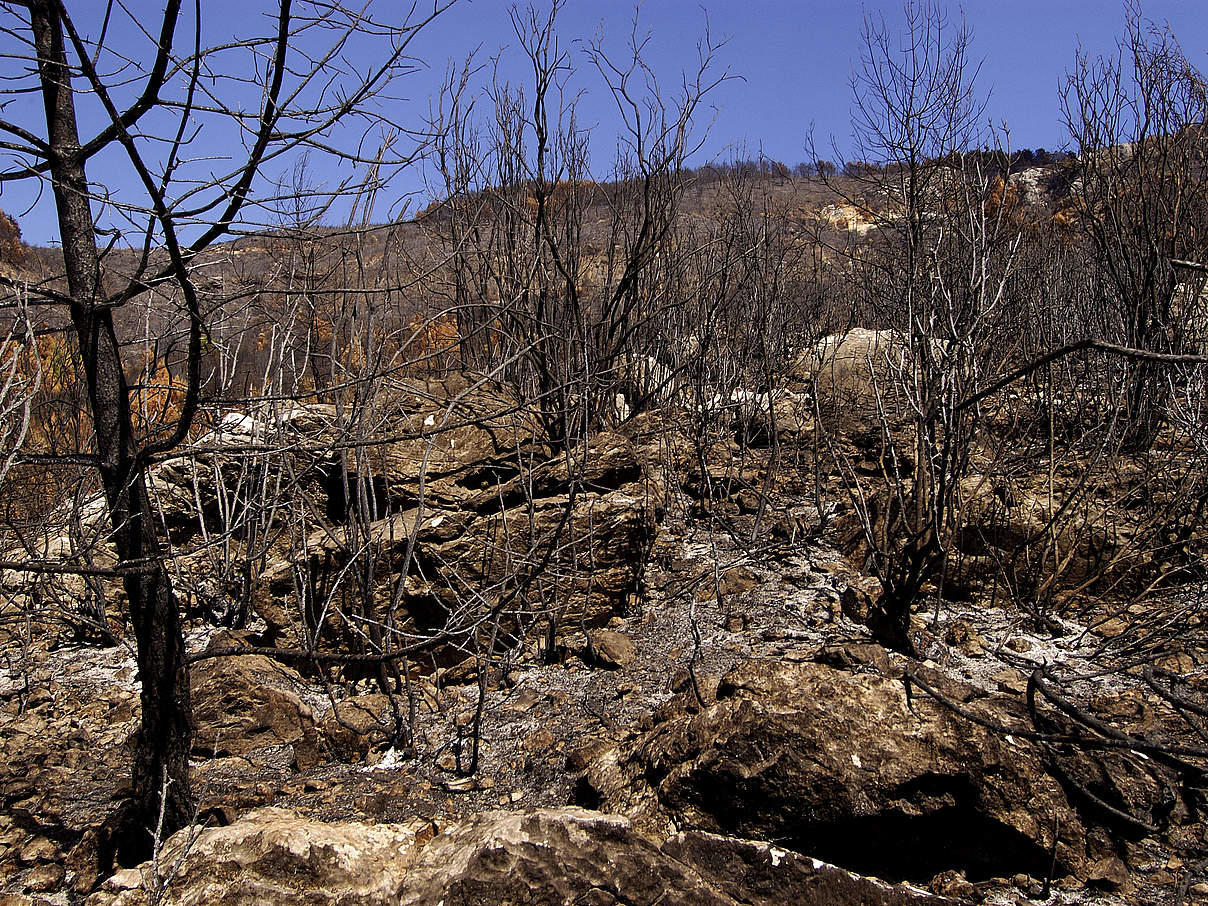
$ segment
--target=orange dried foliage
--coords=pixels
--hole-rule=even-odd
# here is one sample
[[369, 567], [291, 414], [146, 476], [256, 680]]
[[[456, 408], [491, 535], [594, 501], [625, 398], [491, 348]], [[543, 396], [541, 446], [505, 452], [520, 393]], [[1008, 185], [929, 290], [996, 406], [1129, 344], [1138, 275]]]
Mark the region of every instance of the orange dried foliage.
[[151, 434], [161, 429], [173, 427], [182, 413], [187, 388], [186, 377], [172, 374], [163, 361], [156, 361], [147, 351], [142, 376], [131, 393], [131, 410], [135, 431], [140, 434]]
[[[6, 351], [9, 356], [17, 355], [17, 373], [28, 382], [40, 374], [40, 382], [34, 399], [28, 441], [33, 449], [43, 450], [53, 447], [59, 447], [70, 434], [68, 427], [78, 413], [73, 411], [76, 407], [71, 399], [77, 390], [79, 381], [73, 347], [58, 335], [47, 334], [37, 338], [34, 343], [11, 348]], [[13, 363], [10, 357], [0, 365], [5, 371]]]
[[1073, 196], [1066, 196], [1060, 200], [1050, 220], [1051, 225], [1061, 234], [1072, 237], [1078, 231], [1083, 215], [1083, 207], [1081, 201]]
[[407, 335], [410, 339], [405, 348], [405, 358], [420, 370], [431, 372], [442, 370], [455, 365], [459, 356], [461, 339], [458, 320], [455, 314], [448, 313], [432, 318], [424, 318], [417, 314], [411, 318], [407, 328]]
[[14, 219], [5, 212], [0, 211], [0, 262], [15, 265], [23, 263], [27, 259], [28, 250], [22, 241], [20, 228]]
[[1017, 186], [1007, 182], [1000, 176], [995, 176], [990, 186], [985, 205], [987, 217], [994, 219], [1001, 214], [1006, 222], [1016, 226], [1021, 219], [1020, 196]]

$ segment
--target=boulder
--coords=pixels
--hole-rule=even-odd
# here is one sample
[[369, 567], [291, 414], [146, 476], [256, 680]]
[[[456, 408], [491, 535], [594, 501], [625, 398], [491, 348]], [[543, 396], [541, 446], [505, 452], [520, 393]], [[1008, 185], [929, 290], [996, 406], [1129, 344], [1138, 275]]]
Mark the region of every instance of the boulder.
[[951, 902], [906, 888], [859, 877], [765, 843], [700, 834], [677, 834], [660, 846], [635, 831], [628, 819], [580, 809], [563, 807], [524, 814], [500, 812], [479, 815], [438, 835], [426, 848], [408, 876], [402, 903], [411, 906], [443, 903], [447, 906], [475, 906], [482, 903], [537, 903], [564, 906], [575, 904], [659, 904], [663, 906], [771, 906], [782, 903], [816, 906], [902, 906], [906, 904], [943, 904]]
[[[824, 416], [837, 419], [840, 428], [877, 423], [883, 415], [892, 425], [906, 412], [906, 390], [914, 381], [913, 372], [917, 363], [908, 336], [896, 330], [874, 330], [854, 328], [848, 332], [825, 337], [799, 357], [794, 370], [798, 378], [813, 382], [820, 410]], [[944, 343], [932, 339], [931, 350], [935, 362], [944, 356]]]
[[[463, 497], [458, 509], [412, 508], [363, 525], [318, 527], [307, 539], [305, 560], [281, 558], [268, 563], [256, 594], [257, 610], [270, 624], [270, 636], [297, 644], [320, 629], [320, 637], [355, 651], [364, 643], [361, 628], [344, 626], [347, 615], [378, 621], [387, 613], [407, 632], [449, 631], [455, 634], [474, 621], [473, 613], [502, 605], [506, 632], [531, 621], [530, 609], [556, 614], [559, 625], [599, 627], [628, 606], [629, 596], [637, 590], [661, 517], [661, 491], [651, 486], [646, 468], [632, 442], [617, 434], [600, 434], [572, 456], [557, 456]], [[308, 589], [311, 598], [331, 602], [319, 612], [288, 604], [300, 587]], [[374, 581], [368, 586], [360, 580], [371, 555]], [[324, 625], [299, 626], [303, 613]]]
[[273, 747], [304, 745], [313, 746], [315, 737], [315, 721], [312, 711], [293, 690], [305, 687], [301, 677], [293, 670], [261, 654], [201, 660], [191, 668], [191, 687], [195, 725], [194, 753], [199, 757], [243, 756]]
[[306, 819], [282, 809], [266, 808], [247, 814], [228, 827], [186, 829], [169, 838], [161, 855], [158, 875], [169, 883], [158, 884], [151, 864], [118, 872], [86, 901], [90, 906], [141, 906], [154, 902], [181, 904], [286, 906], [358, 903], [373, 906], [398, 903], [405, 878], [426, 835], [430, 835], [430, 824], [424, 822], [408, 825], [348, 822], [328, 824]]
[[954, 906], [954, 901], [929, 894], [909, 885], [888, 883], [854, 873], [766, 842], [746, 840], [695, 831], [675, 834], [661, 846], [665, 854], [694, 867], [706, 881], [721, 893], [746, 906], [781, 906], [786, 903], [804, 906], [837, 906], [861, 904], [868, 906]]
[[[1058, 822], [1057, 871], [1077, 871], [1084, 861], [1085, 834], [1058, 783], [1046, 774], [1041, 757], [1026, 743], [982, 729], [919, 693], [909, 698], [903, 681], [865, 673], [851, 673], [821, 664], [751, 661], [732, 670], [720, 683], [717, 702], [698, 714], [675, 718], [597, 758], [584, 777], [580, 801], [628, 816], [652, 834], [688, 829], [775, 841], [801, 852], [859, 872], [889, 879], [925, 881], [943, 870], [962, 870], [970, 879], [1026, 873], [1043, 878], [1052, 860], [1053, 828]], [[1009, 704], [951, 683], [944, 691], [968, 700], [963, 706], [1001, 722]]]
[[272, 807], [246, 815], [228, 827], [184, 830], [168, 840], [161, 857], [160, 883], [150, 864], [117, 873], [86, 901], [89, 906], [143, 906], [152, 902], [168, 904], [344, 904], [396, 904], [400, 906], [479, 906], [486, 903], [538, 903], [552, 906], [659, 903], [663, 906], [764, 906], [788, 903], [816, 906], [941, 906], [952, 902], [917, 890], [859, 877], [772, 845], [697, 833], [677, 834], [662, 845], [639, 834], [625, 818], [574, 808], [482, 813], [433, 834], [431, 823], [369, 825], [355, 822], [327, 824]]
[[716, 892], [686, 865], [661, 853], [655, 843], [635, 833], [627, 819], [578, 809], [556, 809], [530, 813], [484, 813], [442, 833], [430, 843], [408, 877], [401, 904], [419, 906], [442, 903], [446, 906], [476, 906], [485, 902], [561, 904], [658, 903], [662, 906], [726, 906], [734, 901]]
[[584, 652], [584, 658], [591, 665], [608, 669], [614, 669], [626, 667], [632, 664], [636, 657], [636, 648], [631, 638], [623, 633], [605, 629], [588, 632], [588, 642]]

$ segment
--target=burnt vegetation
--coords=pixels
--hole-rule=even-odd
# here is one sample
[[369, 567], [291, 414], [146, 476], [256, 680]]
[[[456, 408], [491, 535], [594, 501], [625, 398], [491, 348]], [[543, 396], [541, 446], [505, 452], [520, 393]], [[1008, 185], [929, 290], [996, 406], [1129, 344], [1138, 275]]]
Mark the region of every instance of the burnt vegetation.
[[[991, 129], [969, 29], [928, 0], [910, 1], [902, 34], [869, 16], [852, 82], [855, 145], [846, 155], [811, 140], [810, 161], [792, 166], [758, 157], [698, 165], [712, 91], [728, 77], [722, 44], [707, 32], [674, 88], [659, 86], [636, 24], [626, 45], [560, 44], [553, 8], [513, 11], [513, 42], [528, 75], [514, 83], [477, 57], [451, 67], [425, 124], [393, 124], [387, 98], [412, 65], [404, 49], [445, 6], [416, 7], [407, 26], [329, 12], [325, 29], [282, 3], [269, 37], [203, 49], [191, 13], [170, 1], [149, 43], [156, 60], [137, 80], [124, 76], [118, 51], [73, 22], [64, 3], [40, 0], [6, 8], [6, 33], [22, 37], [19, 84], [44, 98], [43, 122], [3, 121], [6, 181], [44, 179], [57, 207], [61, 244], [28, 248], [13, 217], [0, 213], [0, 584], [0, 631], [18, 715], [26, 709], [38, 648], [130, 646], [137, 662], [141, 720], [123, 804], [87, 842], [102, 868], [138, 863], [215, 803], [190, 780], [203, 748], [190, 697], [191, 669], [257, 657], [297, 672], [330, 706], [339, 745], [438, 763], [454, 784], [481, 775], [491, 695], [519, 663], [560, 664], [578, 643], [594, 665], [622, 657], [590, 632], [644, 611], [658, 537], [705, 531], [715, 566], [688, 591], [742, 624], [721, 550], [771, 568], [805, 552], [839, 550], [852, 569], [840, 590], [834, 629], [891, 651], [895, 682], [988, 738], [1021, 740], [1112, 853], [1141, 838], [1160, 839], [1179, 856], [1184, 893], [1208, 855], [1200, 838], [1208, 756], [1208, 537], [1208, 84], [1172, 34], [1129, 5], [1117, 54], [1075, 58], [1060, 98], [1069, 150], [1017, 149]], [[955, 864], [927, 836], [959, 842], [979, 827], [1033, 877], [1085, 871], [1059, 827], [1044, 839], [985, 816], [972, 781], [918, 778], [902, 785], [918, 815], [745, 818], [741, 783], [717, 820], [722, 829], [790, 826], [792, 842], [853, 869], [924, 882]], [[993, 714], [925, 667], [972, 645], [962, 614], [973, 607], [1016, 629], [1078, 649], [1068, 661], [1042, 664], [999, 644], [994, 656], [1023, 673], [1016, 702]], [[575, 92], [586, 83], [614, 98], [621, 125], [616, 160], [590, 167]], [[189, 135], [200, 121], [238, 127], [247, 146], [226, 172], [193, 158]], [[376, 201], [399, 168], [421, 168], [432, 200], [414, 214], [382, 211]], [[137, 203], [107, 196], [100, 151], [118, 154], [146, 193]], [[692, 714], [710, 701], [697, 670], [703, 640], [694, 623], [680, 692]], [[208, 69], [260, 84], [261, 109], [229, 108]], [[1008, 873], [991, 846], [971, 841], [959, 867], [980, 879]], [[917, 846], [881, 863], [859, 841], [905, 836]], [[381, 56], [369, 69], [339, 66], [349, 35]], [[1105, 705], [1096, 680], [1144, 700], [1138, 713]], [[335, 188], [315, 175], [338, 163], [356, 176]], [[292, 58], [290, 46], [325, 40], [331, 53]], [[78, 135], [76, 102], [88, 106], [97, 133]], [[601, 792], [581, 785], [580, 802], [599, 806]], [[365, 696], [371, 720], [346, 705]], [[448, 718], [435, 735], [423, 714]]]

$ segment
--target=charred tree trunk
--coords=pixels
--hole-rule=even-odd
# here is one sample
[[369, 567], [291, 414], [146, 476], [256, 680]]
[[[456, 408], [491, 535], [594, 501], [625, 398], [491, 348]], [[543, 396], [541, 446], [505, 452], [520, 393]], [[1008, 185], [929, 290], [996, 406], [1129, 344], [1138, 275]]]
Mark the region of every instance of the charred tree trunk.
[[131, 798], [111, 820], [106, 849], [121, 863], [131, 865], [150, 855], [156, 829], [166, 835], [186, 825], [194, 815], [188, 765], [192, 739], [190, 692], [180, 615], [151, 511], [143, 465], [136, 449], [127, 385], [111, 308], [100, 305], [100, 265], [61, 22], [56, 4], [36, 1], [30, 7], [48, 130], [49, 158], [71, 306], [70, 313], [84, 367], [97, 461], [106, 499], [136, 643], [142, 722], [136, 741]]

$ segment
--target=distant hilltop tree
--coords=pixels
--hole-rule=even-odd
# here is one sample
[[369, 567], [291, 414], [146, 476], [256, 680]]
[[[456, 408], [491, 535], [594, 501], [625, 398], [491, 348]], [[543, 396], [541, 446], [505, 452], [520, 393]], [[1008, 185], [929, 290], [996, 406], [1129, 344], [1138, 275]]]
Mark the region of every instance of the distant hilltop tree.
[[15, 219], [0, 209], [0, 263], [18, 265], [26, 260], [28, 251], [21, 237], [21, 231]]

